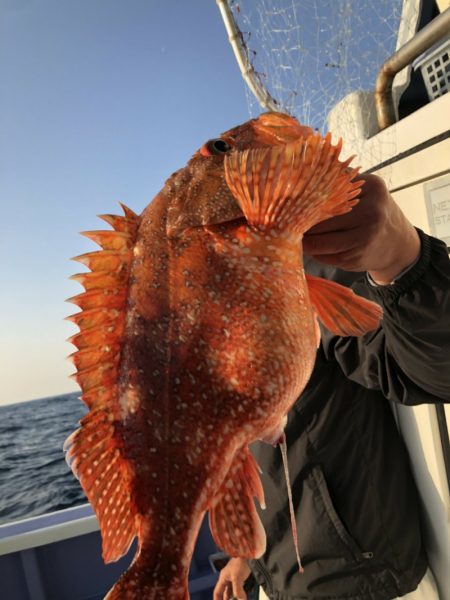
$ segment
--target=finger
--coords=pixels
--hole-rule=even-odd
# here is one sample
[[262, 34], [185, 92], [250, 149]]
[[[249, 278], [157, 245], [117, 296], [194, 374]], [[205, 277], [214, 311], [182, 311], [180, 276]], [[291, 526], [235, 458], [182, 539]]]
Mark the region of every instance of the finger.
[[315, 256], [313, 255], [310, 257], [322, 263], [348, 271], [355, 272], [367, 271], [367, 268], [363, 266], [363, 262], [360, 254], [353, 251], [337, 254]]
[[247, 595], [243, 587], [243, 581], [239, 579], [233, 579], [232, 582], [232, 587], [233, 597], [234, 597], [239, 600], [247, 600]]
[[364, 242], [364, 231], [360, 229], [357, 228], [346, 231], [318, 234], [309, 234], [304, 236], [303, 241], [303, 250], [305, 254], [313, 256], [340, 254], [354, 249], [361, 246]]
[[377, 218], [377, 209], [380, 203], [372, 202], [373, 198], [383, 198], [387, 193], [387, 189], [382, 179], [376, 176], [366, 176], [362, 179], [366, 182], [357, 198], [361, 201], [353, 207], [351, 211], [323, 221], [312, 227], [307, 233], [321, 233], [355, 228], [370, 220], [371, 216]]
[[361, 217], [359, 214], [358, 205], [356, 205], [352, 210], [344, 214], [333, 217], [320, 222], [308, 230], [307, 234], [312, 233], [321, 233], [342, 230], [346, 230], [354, 228], [359, 224]]
[[223, 600], [231, 600], [234, 596], [232, 589], [232, 586], [230, 582], [228, 582], [225, 591], [223, 598]]
[[217, 583], [214, 589], [213, 600], [228, 600], [227, 595], [226, 597], [227, 590], [229, 587], [229, 583], [223, 575], [224, 574], [221, 574]]

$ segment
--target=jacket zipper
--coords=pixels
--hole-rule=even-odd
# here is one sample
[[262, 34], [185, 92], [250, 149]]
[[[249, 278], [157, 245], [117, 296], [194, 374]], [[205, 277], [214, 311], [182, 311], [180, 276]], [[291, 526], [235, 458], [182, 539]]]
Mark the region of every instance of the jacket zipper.
[[258, 570], [262, 575], [267, 585], [267, 590], [271, 595], [273, 592], [273, 588], [272, 583], [269, 572], [267, 571], [261, 562], [257, 560], [258, 561], [255, 561], [258, 566]]

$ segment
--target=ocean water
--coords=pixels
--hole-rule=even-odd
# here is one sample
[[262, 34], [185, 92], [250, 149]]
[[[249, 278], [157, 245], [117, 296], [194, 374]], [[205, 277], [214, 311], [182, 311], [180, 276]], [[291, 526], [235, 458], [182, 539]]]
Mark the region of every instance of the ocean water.
[[78, 421], [88, 411], [79, 398], [79, 393], [73, 393], [0, 407], [0, 524], [6, 523], [86, 503], [87, 500], [77, 480], [66, 463], [62, 447], [65, 440], [78, 426]]

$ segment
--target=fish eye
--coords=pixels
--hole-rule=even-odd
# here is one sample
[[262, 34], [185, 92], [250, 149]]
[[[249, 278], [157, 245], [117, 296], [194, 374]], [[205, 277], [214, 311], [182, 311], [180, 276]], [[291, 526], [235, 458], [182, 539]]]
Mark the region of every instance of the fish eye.
[[228, 143], [221, 139], [213, 139], [215, 140], [211, 140], [208, 144], [210, 148], [214, 153], [223, 154], [231, 150], [231, 146]]
[[207, 156], [214, 155], [218, 155], [225, 154], [231, 150], [231, 146], [225, 141], [219, 138], [213, 139], [207, 142], [203, 147], [201, 151], [202, 154]]

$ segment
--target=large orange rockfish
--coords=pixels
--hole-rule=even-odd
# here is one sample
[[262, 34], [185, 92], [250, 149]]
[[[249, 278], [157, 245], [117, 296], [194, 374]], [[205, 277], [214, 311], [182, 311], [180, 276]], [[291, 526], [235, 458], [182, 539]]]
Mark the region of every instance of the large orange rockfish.
[[207, 510], [215, 542], [233, 557], [259, 557], [265, 549], [265, 535], [254, 505], [254, 497], [264, 502], [258, 469], [247, 445], [258, 439], [277, 441], [282, 433], [287, 413], [304, 388], [313, 368], [320, 333], [317, 318], [338, 335], [359, 335], [378, 326], [382, 309], [340, 285], [304, 275], [301, 241], [303, 233], [318, 222], [351, 210], [361, 186], [348, 162], [339, 162], [340, 147], [288, 116], [268, 112], [206, 143], [183, 168], [174, 174], [140, 217], [124, 206], [125, 216], [102, 216], [114, 229], [85, 234], [103, 249], [77, 258], [92, 271], [75, 276], [87, 291], [70, 300], [83, 310], [69, 318], [81, 329], [71, 340], [78, 349], [73, 355], [83, 399], [90, 411], [67, 441], [68, 458], [97, 515], [101, 527], [104, 561], [115, 561], [125, 553], [136, 535], [139, 543], [135, 561], [107, 595], [108, 600], [188, 600], [188, 570], [198, 531]]

